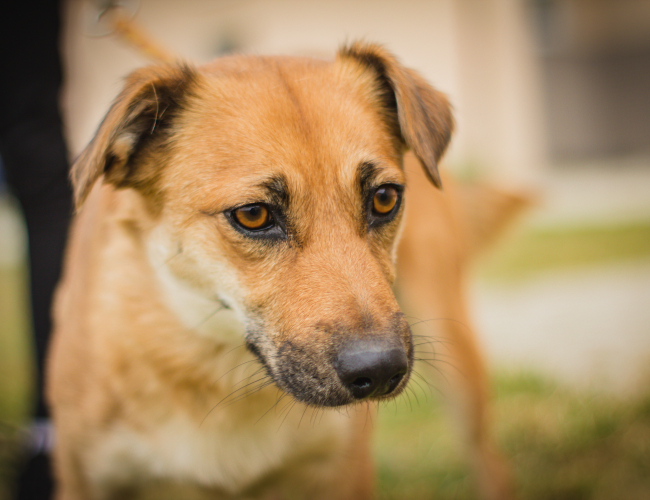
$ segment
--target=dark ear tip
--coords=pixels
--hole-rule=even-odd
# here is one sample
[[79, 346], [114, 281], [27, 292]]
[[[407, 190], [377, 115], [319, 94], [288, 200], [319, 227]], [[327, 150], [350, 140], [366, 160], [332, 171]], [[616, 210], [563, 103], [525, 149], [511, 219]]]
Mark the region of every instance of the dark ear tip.
[[426, 175], [430, 182], [437, 188], [442, 190], [443, 186], [442, 187], [442, 182], [437, 166], [434, 165], [433, 167], [426, 166], [424, 169]]
[[378, 69], [378, 66], [383, 66], [387, 64], [395, 63], [393, 56], [383, 45], [358, 40], [347, 44], [340, 47], [337, 53], [338, 57], [343, 58], [352, 58], [360, 62]]

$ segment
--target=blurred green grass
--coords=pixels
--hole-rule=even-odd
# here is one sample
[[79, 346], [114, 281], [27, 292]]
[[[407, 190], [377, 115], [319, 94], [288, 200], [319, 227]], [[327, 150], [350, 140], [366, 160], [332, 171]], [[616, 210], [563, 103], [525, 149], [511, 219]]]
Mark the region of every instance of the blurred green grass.
[[[512, 470], [519, 499], [554, 500], [650, 499], [650, 393], [630, 399], [619, 399], [611, 395], [576, 392], [529, 373], [499, 373], [494, 378], [493, 423], [496, 439]], [[388, 406], [380, 411], [376, 451], [379, 479], [380, 498], [384, 500], [411, 499], [476, 499], [475, 489], [456, 440], [436, 398], [419, 396], [420, 404], [401, 398], [394, 407]]]
[[[576, 392], [529, 373], [499, 373], [494, 378], [493, 422], [497, 440], [512, 467], [520, 498], [550, 500], [650, 499], [650, 393], [632, 398], [618, 398], [611, 395]], [[417, 396], [404, 397], [379, 409], [376, 448], [379, 499], [476, 499], [475, 491], [456, 438], [436, 396], [414, 387]], [[545, 229], [525, 229], [510, 235], [479, 263], [478, 273], [481, 278], [504, 280], [529, 279], [542, 272], [641, 259], [650, 257], [650, 221], [642, 221], [623, 225]], [[26, 269], [22, 266], [0, 268], [0, 500], [6, 497], [12, 434], [28, 413], [31, 376], [29, 330], [26, 302]]]
[[571, 225], [549, 228], [523, 228], [508, 235], [500, 241], [478, 261], [478, 273], [480, 278], [502, 280], [522, 280], [544, 271], [587, 267], [623, 261], [629, 261], [650, 256], [650, 220], [641, 220], [622, 224], [600, 225]]
[[31, 382], [31, 365], [28, 359], [32, 352], [28, 334], [30, 325], [28, 317], [26, 280], [27, 274], [24, 266], [8, 267], [0, 267], [0, 333], [0, 422], [7, 424], [16, 425], [25, 417], [27, 410], [27, 395]]
[[32, 369], [29, 360], [31, 353], [29, 339], [29, 323], [27, 309], [26, 268], [21, 265], [13, 267], [0, 266], [0, 500], [8, 499], [7, 484], [13, 469], [13, 460], [16, 454], [15, 437], [19, 425], [26, 418], [28, 411]]

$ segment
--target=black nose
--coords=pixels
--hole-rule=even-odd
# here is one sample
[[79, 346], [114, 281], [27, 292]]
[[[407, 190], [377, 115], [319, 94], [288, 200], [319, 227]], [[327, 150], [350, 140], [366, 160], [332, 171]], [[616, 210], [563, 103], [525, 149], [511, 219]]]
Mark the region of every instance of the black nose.
[[379, 396], [388, 394], [396, 388], [408, 370], [408, 360], [405, 350], [383, 340], [359, 340], [344, 345], [335, 361], [335, 368], [340, 379], [347, 388], [351, 391], [355, 398], [360, 399], [372, 396]]

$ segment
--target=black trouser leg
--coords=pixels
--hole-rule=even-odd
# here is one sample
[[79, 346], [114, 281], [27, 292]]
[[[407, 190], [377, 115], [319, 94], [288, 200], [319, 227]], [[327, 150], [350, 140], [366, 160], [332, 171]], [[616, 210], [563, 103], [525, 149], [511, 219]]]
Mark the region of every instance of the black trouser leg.
[[[55, 0], [3, 2], [0, 8], [0, 60], [2, 71], [0, 82], [0, 150], [8, 183], [23, 209], [28, 230], [32, 318], [37, 364], [35, 416], [42, 420], [49, 416], [43, 393], [44, 364], [51, 327], [51, 304], [53, 292], [60, 275], [61, 261], [71, 213], [71, 191], [68, 181], [68, 163], [59, 108], [59, 94], [61, 83], [61, 72], [58, 48], [59, 40], [59, 2]], [[37, 448], [18, 478], [17, 499], [44, 500], [51, 496], [52, 484], [47, 449]]]

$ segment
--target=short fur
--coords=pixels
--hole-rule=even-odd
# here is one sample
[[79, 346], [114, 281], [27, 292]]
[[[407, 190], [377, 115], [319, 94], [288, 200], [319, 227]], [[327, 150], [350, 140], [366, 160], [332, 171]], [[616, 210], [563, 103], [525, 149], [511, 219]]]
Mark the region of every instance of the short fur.
[[[439, 187], [438, 165], [454, 128], [448, 100], [378, 45], [356, 44], [341, 50], [334, 62], [282, 57], [226, 57], [201, 67], [159, 65], [134, 72], [71, 172], [78, 209], [55, 307], [55, 332], [48, 369], [49, 393], [57, 435], [55, 455], [58, 500], [127, 498], [148, 482], [163, 480], [196, 486], [209, 498], [252, 498], [371, 499], [373, 478], [369, 449], [369, 404], [353, 405], [355, 399], [338, 378], [332, 362], [349, 339], [381, 338], [409, 352], [409, 371], [389, 398], [399, 394], [407, 384], [415, 350], [410, 328], [393, 295], [396, 244], [406, 203], [415, 217], [405, 226], [403, 282], [414, 290], [415, 311], [466, 321], [458, 267], [464, 263], [460, 225], [447, 197], [430, 206], [418, 179], [392, 219], [372, 226], [368, 195], [381, 184], [404, 185], [403, 152], [409, 147], [419, 159], [428, 178]], [[448, 336], [461, 340], [458, 363], [470, 374], [462, 383], [471, 444], [491, 496], [504, 497], [506, 486], [484, 430], [484, 374], [470, 332], [452, 326]], [[277, 207], [276, 228], [253, 237], [232, 221], [233, 208], [253, 203]], [[439, 227], [449, 234], [442, 249], [432, 248]], [[425, 257], [416, 247], [419, 241], [433, 253]], [[422, 192], [422, 200], [408, 197]]]

